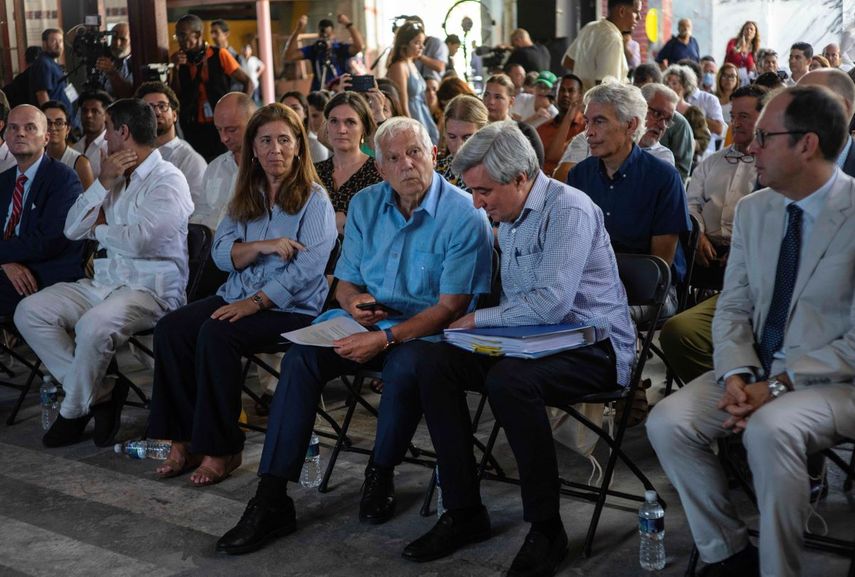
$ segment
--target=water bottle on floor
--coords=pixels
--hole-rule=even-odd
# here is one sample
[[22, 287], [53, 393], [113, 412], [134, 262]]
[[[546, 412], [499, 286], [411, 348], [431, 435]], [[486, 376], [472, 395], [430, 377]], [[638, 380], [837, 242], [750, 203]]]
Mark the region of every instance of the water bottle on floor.
[[443, 503], [442, 492], [440, 481], [439, 469], [438, 464], [435, 468], [436, 484], [436, 492], [437, 496], [436, 503], [436, 511], [437, 517], [441, 517], [446, 510]]
[[43, 430], [48, 430], [52, 425], [58, 414], [60, 405], [59, 396], [59, 390], [57, 384], [50, 375], [46, 375], [43, 379], [40, 388], [40, 392], [41, 408], [42, 412], [41, 417]]
[[114, 452], [118, 454], [125, 454], [135, 459], [147, 459], [164, 460], [168, 457], [171, 447], [171, 441], [147, 440], [138, 440], [136, 441], [127, 441], [123, 443], [118, 443], [114, 445]]
[[318, 436], [312, 433], [301, 474], [300, 482], [303, 487], [310, 488], [315, 488], [319, 486], [322, 479], [320, 461], [320, 445]]
[[639, 528], [640, 542], [639, 557], [641, 568], [650, 571], [657, 571], [665, 568], [666, 558], [664, 544], [665, 533], [664, 510], [658, 501], [656, 491], [649, 490], [645, 492], [645, 502], [639, 510]]

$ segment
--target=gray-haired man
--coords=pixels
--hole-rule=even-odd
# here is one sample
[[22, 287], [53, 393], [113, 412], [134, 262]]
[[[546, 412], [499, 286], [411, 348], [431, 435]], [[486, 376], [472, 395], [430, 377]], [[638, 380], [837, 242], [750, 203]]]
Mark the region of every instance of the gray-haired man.
[[577, 323], [597, 323], [597, 344], [535, 360], [481, 356], [443, 344], [434, 344], [417, 359], [421, 404], [439, 461], [444, 503], [448, 509], [431, 531], [405, 548], [402, 556], [419, 562], [446, 556], [464, 544], [489, 538], [490, 521], [480, 498], [471, 441], [471, 428], [467, 406], [461, 400], [464, 389], [484, 390], [488, 396], [494, 414], [503, 427], [519, 466], [525, 520], [533, 525], [507, 575], [512, 576], [552, 575], [567, 552], [567, 538], [559, 514], [559, 488], [556, 456], [551, 449], [552, 435], [545, 406], [586, 393], [599, 392], [628, 384], [635, 337], [625, 295], [600, 209], [582, 192], [547, 177], [539, 170], [534, 150], [513, 122], [498, 122], [479, 130], [456, 154], [453, 167], [471, 189], [475, 207], [484, 208], [494, 221], [499, 221], [499, 244], [501, 249], [502, 295], [499, 305], [467, 314], [450, 326], [459, 328]]

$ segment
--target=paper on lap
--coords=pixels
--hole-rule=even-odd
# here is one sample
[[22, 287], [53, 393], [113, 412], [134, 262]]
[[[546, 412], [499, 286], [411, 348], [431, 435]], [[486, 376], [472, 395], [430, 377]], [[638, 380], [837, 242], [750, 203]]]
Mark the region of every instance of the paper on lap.
[[367, 329], [348, 316], [338, 316], [322, 322], [308, 326], [304, 328], [284, 333], [280, 336], [296, 344], [324, 347], [333, 347], [333, 341], [361, 332], [367, 332]]

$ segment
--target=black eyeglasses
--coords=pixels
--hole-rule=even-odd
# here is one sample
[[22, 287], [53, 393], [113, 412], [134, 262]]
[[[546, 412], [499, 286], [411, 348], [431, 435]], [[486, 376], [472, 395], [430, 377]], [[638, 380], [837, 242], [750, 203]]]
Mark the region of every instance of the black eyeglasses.
[[789, 131], [771, 132], [767, 132], [761, 129], [754, 130], [754, 136], [760, 148], [765, 148], [767, 138], [774, 136], [783, 135], [804, 135], [809, 133], [811, 131]]
[[57, 119], [53, 121], [52, 122], [49, 118], [47, 121], [47, 125], [48, 129], [52, 128], [53, 127], [59, 129], [63, 128], [64, 127], [68, 124], [65, 120], [61, 119]]
[[673, 123], [673, 115], [667, 116], [665, 112], [652, 107], [648, 106], [648, 113], [650, 113], [657, 122], [664, 122], [666, 128], [671, 126]]
[[164, 113], [171, 109], [171, 104], [164, 102], [154, 102], [148, 104], [155, 112]]
[[724, 158], [729, 164], [735, 165], [741, 162], [744, 163], [753, 163], [755, 159], [753, 155], [747, 154], [743, 154], [738, 151], [734, 149], [732, 149], [725, 153]]

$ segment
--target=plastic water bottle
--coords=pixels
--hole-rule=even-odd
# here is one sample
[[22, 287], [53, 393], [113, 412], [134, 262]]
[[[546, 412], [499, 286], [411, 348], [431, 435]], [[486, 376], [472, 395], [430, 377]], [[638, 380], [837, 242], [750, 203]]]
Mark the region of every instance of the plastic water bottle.
[[302, 468], [300, 481], [302, 486], [308, 488], [314, 488], [319, 486], [322, 479], [320, 461], [320, 445], [318, 436], [312, 432], [312, 434], [307, 451], [303, 468]]
[[438, 464], [435, 468], [436, 484], [436, 491], [437, 495], [436, 502], [436, 511], [437, 517], [441, 517], [445, 512], [446, 510], [443, 503], [442, 493], [442, 489], [440, 483], [439, 466], [438, 468]]
[[665, 531], [664, 515], [665, 511], [658, 501], [656, 491], [649, 490], [645, 492], [645, 502], [639, 510], [639, 531], [640, 539], [639, 560], [642, 568], [649, 571], [657, 571], [663, 569], [666, 563], [666, 558], [664, 545]]
[[42, 381], [40, 388], [40, 395], [42, 414], [42, 424], [43, 430], [48, 430], [52, 425], [58, 414], [60, 405], [59, 398], [59, 390], [57, 385], [51, 376], [46, 375]]
[[118, 443], [114, 445], [114, 452], [118, 454], [125, 454], [135, 459], [147, 459], [165, 460], [170, 453], [171, 445], [171, 441], [145, 440], [139, 440], [137, 441], [127, 441], [123, 443]]

